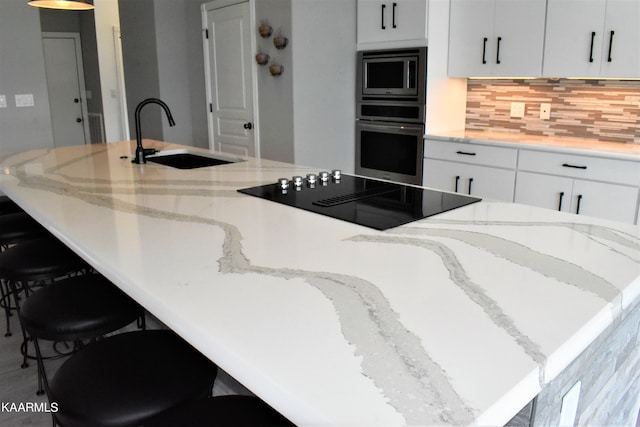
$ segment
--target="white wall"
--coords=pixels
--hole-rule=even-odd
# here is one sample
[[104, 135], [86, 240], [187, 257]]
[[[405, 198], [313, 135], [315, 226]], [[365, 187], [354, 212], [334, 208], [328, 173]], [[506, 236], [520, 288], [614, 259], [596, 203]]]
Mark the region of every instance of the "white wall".
[[272, 38], [262, 39], [256, 30], [257, 48], [269, 54], [273, 60], [284, 66], [284, 73], [276, 78], [270, 75], [267, 66], [258, 66], [258, 84], [261, 156], [265, 158], [328, 169], [337, 168], [347, 172], [354, 171], [355, 147], [355, 47], [356, 0], [259, 0], [255, 2], [257, 24], [264, 20], [289, 39], [289, 45], [284, 50], [277, 50], [273, 47]]
[[293, 123], [294, 116], [293, 109], [293, 79], [292, 46], [296, 42], [291, 32], [291, 0], [256, 0], [255, 5], [255, 13], [258, 26], [264, 19], [273, 27], [274, 31], [279, 31], [290, 40], [289, 46], [282, 50], [276, 50], [272, 42], [272, 37], [263, 39], [255, 28], [256, 48], [270, 55], [272, 59], [285, 67], [282, 75], [275, 77], [270, 75], [268, 65], [262, 66], [257, 66], [259, 122], [260, 142], [260, 153], [263, 158], [288, 162], [295, 162]]
[[467, 79], [452, 79], [447, 77], [449, 24], [448, 20], [450, 0], [430, 0], [428, 22], [428, 56], [426, 129], [426, 133], [432, 133], [464, 129], [465, 122]]
[[293, 85], [294, 145], [295, 163], [329, 169], [336, 168], [348, 172], [353, 172], [355, 163], [355, 128], [356, 0], [295, 0], [292, 4], [292, 18], [293, 26], [291, 46], [294, 60]]
[[[189, 145], [193, 145], [189, 85], [188, 62], [189, 64], [186, 33], [189, 28], [186, 21], [185, 2], [158, 0], [154, 0], [156, 43], [158, 70], [159, 97], [170, 107], [177, 126], [170, 127], [164, 115], [162, 120], [163, 136], [166, 141]], [[202, 56], [202, 48], [197, 51]], [[204, 80], [200, 83], [204, 88]]]
[[[7, 107], [0, 109], [0, 155], [37, 148], [53, 148], [53, 138], [40, 26], [39, 9], [29, 5], [23, 0], [0, 0], [0, 94], [6, 95]], [[34, 94], [34, 106], [18, 108], [15, 105], [15, 94]]]

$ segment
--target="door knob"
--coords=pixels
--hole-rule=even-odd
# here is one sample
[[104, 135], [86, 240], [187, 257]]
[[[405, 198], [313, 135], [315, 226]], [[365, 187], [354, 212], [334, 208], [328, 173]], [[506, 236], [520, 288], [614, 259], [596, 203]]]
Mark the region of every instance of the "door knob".
[[74, 98], [74, 103], [79, 103], [80, 102], [79, 98]]
[[243, 127], [245, 128], [243, 129], [250, 129], [248, 130], [252, 129], [252, 123], [250, 122], [246, 122], [248, 123], [244, 123]]
[[82, 121], [82, 119], [80, 118], [76, 118], [76, 122], [79, 123], [83, 122]]

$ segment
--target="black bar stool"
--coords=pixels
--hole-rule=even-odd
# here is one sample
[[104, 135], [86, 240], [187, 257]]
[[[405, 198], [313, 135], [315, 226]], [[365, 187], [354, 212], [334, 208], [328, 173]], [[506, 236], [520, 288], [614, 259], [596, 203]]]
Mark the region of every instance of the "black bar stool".
[[143, 309], [100, 274], [86, 274], [58, 281], [35, 292], [24, 301], [18, 313], [24, 328], [34, 344], [39, 372], [38, 395], [48, 390], [48, 382], [39, 343], [39, 339], [57, 342], [74, 342], [74, 350], [84, 347], [84, 340], [94, 340], [119, 329], [138, 319], [144, 319]]
[[[0, 253], [0, 279], [9, 284], [10, 288], [15, 291], [14, 300], [15, 309], [20, 310], [21, 293], [28, 297], [34, 287], [57, 278], [61, 278], [75, 273], [88, 270], [88, 266], [82, 259], [57, 239], [52, 237], [46, 237], [22, 242], [5, 250]], [[22, 326], [23, 342], [21, 350], [24, 357], [22, 367], [28, 366], [28, 337]]]
[[171, 409], [156, 416], [144, 423], [143, 427], [171, 427], [194, 426], [204, 427], [213, 426], [256, 427], [294, 427], [296, 426], [256, 396], [228, 395], [214, 397], [193, 402]]
[[112, 427], [139, 426], [146, 420], [166, 410], [210, 395], [217, 372], [217, 367], [170, 330], [147, 330], [119, 334], [91, 343], [64, 361], [49, 383], [49, 401], [57, 403], [59, 411], [53, 415], [56, 422], [62, 427]]
[[[13, 213], [0, 214], [0, 251], [4, 251], [13, 245], [32, 239], [49, 236], [49, 232], [25, 212], [17, 212]], [[17, 309], [12, 304], [8, 284], [4, 279], [0, 277], [0, 306], [5, 310], [6, 326], [6, 331], [5, 336], [11, 336], [10, 321], [11, 311]], [[0, 202], [0, 213], [3, 208], [3, 202]], [[9, 200], [6, 204], [10, 205], [14, 203]]]

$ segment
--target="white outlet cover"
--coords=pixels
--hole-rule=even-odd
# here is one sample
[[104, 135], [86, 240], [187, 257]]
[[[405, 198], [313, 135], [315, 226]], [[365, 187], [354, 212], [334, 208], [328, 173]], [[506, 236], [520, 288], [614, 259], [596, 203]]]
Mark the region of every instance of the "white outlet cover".
[[5, 95], [0, 95], [0, 108], [7, 108], [7, 104], [6, 97]]
[[550, 119], [550, 114], [551, 104], [549, 103], [541, 103], [540, 106], [540, 119], [541, 119], [545, 120]]
[[16, 94], [15, 97], [15, 101], [16, 107], [29, 107], [34, 106], [34, 99], [33, 94]]
[[510, 116], [513, 118], [523, 118], [525, 113], [525, 103], [523, 102], [513, 102], [511, 103]]

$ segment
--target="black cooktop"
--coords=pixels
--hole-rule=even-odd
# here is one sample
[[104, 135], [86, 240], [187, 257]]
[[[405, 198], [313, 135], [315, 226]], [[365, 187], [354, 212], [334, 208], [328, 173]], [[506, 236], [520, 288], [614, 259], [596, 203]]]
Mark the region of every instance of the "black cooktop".
[[275, 183], [237, 190], [242, 193], [324, 215], [379, 230], [384, 230], [480, 201], [479, 198], [453, 193], [449, 193], [418, 187], [342, 174], [326, 174], [324, 183], [320, 177], [322, 172], [318, 176], [296, 177], [290, 179], [282, 179]]

